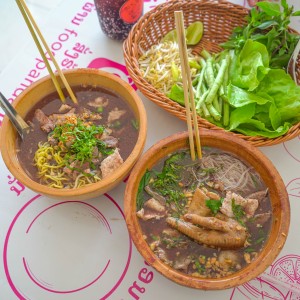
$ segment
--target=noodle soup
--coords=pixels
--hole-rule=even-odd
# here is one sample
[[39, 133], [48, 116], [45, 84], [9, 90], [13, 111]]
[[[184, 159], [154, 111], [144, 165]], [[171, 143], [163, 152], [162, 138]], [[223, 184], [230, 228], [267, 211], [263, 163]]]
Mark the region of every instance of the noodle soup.
[[122, 165], [133, 149], [137, 141], [139, 130], [139, 125], [129, 105], [118, 95], [107, 89], [91, 86], [78, 86], [73, 88], [78, 101], [78, 105], [73, 104], [68, 98], [66, 104], [62, 104], [55, 93], [50, 94], [33, 107], [26, 117], [26, 121], [31, 125], [31, 131], [24, 141], [18, 140], [18, 158], [22, 166], [30, 177], [41, 184], [56, 188], [78, 188], [99, 181], [109, 176]]
[[213, 147], [203, 147], [203, 156], [201, 160], [192, 161], [188, 150], [181, 150], [170, 154], [150, 170], [145, 173], [139, 185], [136, 203], [136, 214], [144, 238], [153, 252], [163, 263], [179, 272], [196, 277], [209, 278], [222, 278], [241, 270], [256, 259], [268, 239], [272, 222], [272, 208], [267, 188], [257, 172], [250, 166], [232, 154]]

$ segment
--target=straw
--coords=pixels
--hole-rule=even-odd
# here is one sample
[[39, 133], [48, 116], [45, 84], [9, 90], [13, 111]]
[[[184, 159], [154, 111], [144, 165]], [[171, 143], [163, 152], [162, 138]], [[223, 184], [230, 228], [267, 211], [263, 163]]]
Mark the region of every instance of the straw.
[[18, 6], [20, 10], [28, 28], [41, 55], [54, 84], [57, 91], [62, 102], [65, 102], [65, 97], [58, 82], [56, 77], [53, 72], [47, 58], [46, 57], [39, 40], [40, 39], [47, 52], [51, 59], [71, 99], [75, 103], [77, 103], [77, 100], [72, 90], [59, 66], [54, 57], [52, 53], [36, 23], [24, 0], [16, 0]]
[[[185, 32], [183, 15], [182, 11], [175, 11], [174, 13], [175, 17], [176, 29], [178, 41], [179, 51], [181, 63], [182, 76], [184, 93], [184, 98], [186, 110], [187, 124], [189, 135], [189, 140], [191, 156], [192, 160], [195, 160], [194, 134], [193, 130], [193, 126], [194, 125], [195, 136], [197, 153], [198, 158], [201, 159], [202, 155], [200, 139], [199, 130], [197, 123], [197, 116], [194, 98], [190, 71], [188, 59]], [[192, 110], [193, 125], [192, 122], [191, 116], [191, 110]]]

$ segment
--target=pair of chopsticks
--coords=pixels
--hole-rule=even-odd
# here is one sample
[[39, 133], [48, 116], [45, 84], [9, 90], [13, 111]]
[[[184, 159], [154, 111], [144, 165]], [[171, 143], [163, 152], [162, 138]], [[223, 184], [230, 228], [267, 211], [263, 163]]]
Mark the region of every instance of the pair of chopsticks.
[[[186, 109], [187, 124], [189, 136], [189, 140], [191, 156], [192, 160], [195, 160], [195, 150], [194, 135], [195, 139], [198, 159], [202, 159], [202, 155], [200, 139], [199, 130], [197, 120], [197, 116], [195, 104], [192, 84], [187, 51], [186, 39], [185, 32], [183, 15], [182, 11], [175, 11], [174, 13], [175, 17], [176, 29], [180, 56], [181, 66], [183, 84], [185, 105]], [[191, 110], [192, 112], [193, 124], [191, 119]], [[193, 126], [194, 124], [194, 133], [193, 130]]]
[[35, 21], [24, 0], [15, 0], [30, 32], [39, 51], [41, 55], [53, 82], [60, 98], [62, 102], [65, 102], [65, 97], [60, 86], [58, 81], [53, 71], [52, 70], [48, 60], [46, 57], [40, 42], [41, 41], [52, 61], [71, 99], [75, 103], [77, 103], [77, 100], [74, 94], [63, 73], [60, 68], [44, 38]]

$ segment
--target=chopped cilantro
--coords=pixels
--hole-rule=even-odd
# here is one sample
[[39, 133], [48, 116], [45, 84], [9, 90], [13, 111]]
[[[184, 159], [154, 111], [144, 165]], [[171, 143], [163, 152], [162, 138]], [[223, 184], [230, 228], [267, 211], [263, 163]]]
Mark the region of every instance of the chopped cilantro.
[[201, 264], [200, 263], [198, 260], [195, 260], [194, 264], [195, 264], [196, 269], [198, 273], [203, 274], [205, 271], [205, 267]]
[[[68, 123], [64, 123], [56, 126], [53, 131], [53, 137], [57, 139], [65, 145], [68, 153], [66, 154], [65, 159], [68, 160], [71, 158], [79, 161], [82, 163], [87, 162], [91, 162], [93, 155], [94, 148], [97, 147], [101, 153], [106, 155], [111, 154], [113, 150], [106, 147], [105, 143], [98, 139], [96, 135], [102, 134], [105, 128], [102, 126], [93, 124], [89, 125], [84, 124], [80, 119], [77, 119], [77, 123], [73, 124]], [[70, 144], [67, 146], [68, 142]]]
[[205, 201], [206, 206], [212, 211], [213, 215], [216, 215], [217, 213], [220, 209], [222, 205], [224, 199], [222, 198], [219, 200], [209, 199]]

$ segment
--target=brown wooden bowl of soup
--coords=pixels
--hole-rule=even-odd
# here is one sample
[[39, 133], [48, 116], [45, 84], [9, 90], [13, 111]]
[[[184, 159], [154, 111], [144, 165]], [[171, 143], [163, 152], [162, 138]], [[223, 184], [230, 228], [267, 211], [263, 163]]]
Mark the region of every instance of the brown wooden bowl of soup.
[[113, 74], [94, 69], [76, 69], [63, 72], [77, 98], [78, 104], [74, 104], [67, 95], [64, 103], [60, 100], [53, 84], [49, 76], [43, 78], [34, 83], [15, 99], [13, 104], [16, 109], [30, 126], [31, 130], [24, 140], [21, 140], [11, 122], [5, 117], [2, 125], [1, 140], [1, 151], [4, 162], [11, 173], [23, 184], [34, 191], [53, 198], [68, 200], [83, 200], [95, 197], [104, 193], [113, 188], [125, 178], [142, 153], [146, 138], [147, 123], [145, 110], [142, 101], [130, 85]]
[[290, 218], [290, 209], [288, 196], [282, 179], [270, 160], [261, 153], [257, 148], [242, 140], [223, 133], [203, 129], [201, 133], [202, 159], [191, 160], [188, 144], [188, 132], [175, 134], [160, 141], [149, 149], [134, 167], [128, 180], [125, 195], [125, 215], [127, 225], [135, 246], [147, 262], [159, 272], [174, 282], [189, 287], [206, 290], [214, 290], [231, 288], [242, 284], [258, 276], [273, 262], [285, 244], [289, 228]]

